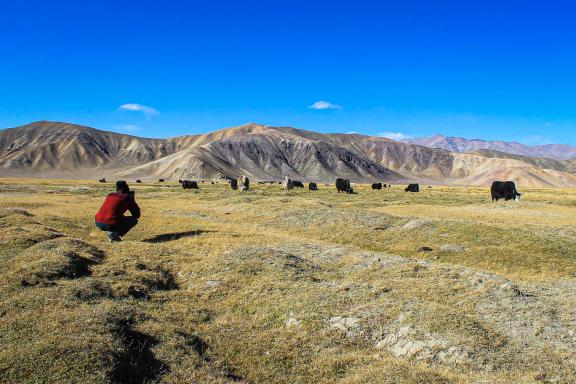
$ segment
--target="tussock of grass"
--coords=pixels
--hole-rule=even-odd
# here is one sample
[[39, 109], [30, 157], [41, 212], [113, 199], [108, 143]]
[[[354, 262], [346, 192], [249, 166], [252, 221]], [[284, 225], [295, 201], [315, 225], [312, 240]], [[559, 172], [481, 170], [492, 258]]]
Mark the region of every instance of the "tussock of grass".
[[51, 285], [56, 279], [73, 279], [90, 275], [90, 266], [101, 262], [103, 258], [103, 253], [96, 248], [80, 240], [63, 238], [52, 240], [48, 240], [38, 243], [22, 252], [7, 263], [7, 267], [12, 273], [10, 274], [12, 282], [19, 281], [22, 286], [45, 285]]

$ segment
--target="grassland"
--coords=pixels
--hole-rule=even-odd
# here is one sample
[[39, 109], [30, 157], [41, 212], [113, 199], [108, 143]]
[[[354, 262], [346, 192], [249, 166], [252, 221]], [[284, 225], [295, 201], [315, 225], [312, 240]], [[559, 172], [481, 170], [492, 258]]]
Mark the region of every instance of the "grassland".
[[[305, 190], [283, 191], [277, 186], [255, 184], [247, 194], [233, 191], [223, 184], [200, 184], [200, 190], [184, 191], [172, 183], [133, 185], [143, 214], [140, 224], [119, 243], [107, 244], [105, 234], [93, 226], [93, 216], [113, 185], [79, 181], [0, 179], [0, 381], [8, 383], [201, 383], [574, 383], [576, 374], [576, 191], [568, 189], [525, 189], [522, 203], [490, 203], [487, 188], [425, 187], [420, 194], [407, 194], [399, 187], [378, 191], [356, 185], [356, 195], [337, 194], [332, 186], [321, 185], [317, 193]], [[429, 252], [417, 252], [423, 246], [433, 249]]]

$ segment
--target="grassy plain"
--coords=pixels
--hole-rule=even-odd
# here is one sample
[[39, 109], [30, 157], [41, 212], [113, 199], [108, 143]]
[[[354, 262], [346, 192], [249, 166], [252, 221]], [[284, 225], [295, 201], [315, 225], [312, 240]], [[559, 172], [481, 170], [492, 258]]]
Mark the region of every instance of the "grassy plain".
[[[320, 191], [295, 190], [286, 193], [278, 186], [253, 184], [249, 193], [232, 192], [226, 185], [202, 183], [199, 190], [184, 191], [175, 183], [131, 185], [144, 214], [138, 226], [119, 243], [108, 244], [104, 233], [95, 228], [92, 217], [113, 185], [85, 181], [0, 179], [0, 381], [10, 383], [114, 382], [119, 383], [230, 383], [576, 383], [576, 191], [569, 189], [522, 189], [524, 201], [493, 204], [486, 188], [444, 187], [423, 188], [421, 193], [406, 194], [400, 186], [374, 192], [367, 186], [356, 186], [357, 195], [338, 194], [332, 186], [319, 185]], [[418, 252], [424, 245], [433, 251]]]

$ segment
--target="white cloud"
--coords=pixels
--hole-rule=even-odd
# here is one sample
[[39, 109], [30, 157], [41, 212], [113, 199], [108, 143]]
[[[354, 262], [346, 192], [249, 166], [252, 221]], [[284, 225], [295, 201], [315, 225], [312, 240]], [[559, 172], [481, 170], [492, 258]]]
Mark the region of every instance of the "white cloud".
[[147, 116], [148, 117], [159, 115], [159, 112], [155, 109], [151, 107], [139, 104], [134, 103], [130, 103], [128, 104], [124, 104], [119, 107], [118, 108], [119, 111], [129, 111], [140, 112]]
[[343, 108], [340, 106], [327, 101], [317, 101], [308, 107], [311, 109], [318, 110], [328, 110], [332, 109], [333, 110], [338, 110]]
[[355, 131], [348, 131], [347, 134], [359, 134]]
[[398, 141], [408, 139], [412, 138], [411, 137], [411, 136], [404, 134], [400, 132], [382, 132], [377, 135], [383, 137]]

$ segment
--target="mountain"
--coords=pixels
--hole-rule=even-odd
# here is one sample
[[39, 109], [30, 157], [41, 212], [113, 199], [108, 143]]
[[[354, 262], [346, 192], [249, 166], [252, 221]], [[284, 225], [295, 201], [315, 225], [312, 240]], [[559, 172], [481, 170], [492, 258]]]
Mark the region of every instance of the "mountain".
[[243, 174], [257, 180], [280, 180], [286, 175], [305, 181], [331, 182], [337, 177], [345, 177], [354, 182], [372, 182], [378, 180], [393, 183], [404, 183], [410, 180], [426, 183], [474, 185], [488, 185], [495, 179], [505, 180], [520, 179], [520, 186], [576, 186], [576, 159], [563, 160], [515, 154], [489, 149], [477, 149], [471, 152], [461, 153], [462, 148], [453, 151], [358, 134], [326, 134], [286, 127], [274, 127], [251, 123], [246, 125], [222, 129], [204, 134], [183, 136], [166, 139], [151, 139], [113, 133], [73, 124], [42, 121], [0, 131], [0, 176], [62, 177], [67, 178], [121, 178], [210, 179], [221, 173], [234, 177]]
[[513, 159], [545, 169], [551, 169], [571, 173], [576, 173], [576, 157], [564, 160], [558, 160], [544, 157], [517, 155], [491, 150], [482, 149], [472, 153], [485, 157], [490, 158]]
[[120, 173], [123, 176], [135, 176], [141, 174], [146, 174], [176, 178], [191, 176], [202, 178], [214, 177], [218, 173], [229, 175], [246, 174], [261, 180], [277, 180], [286, 175], [306, 181], [332, 181], [337, 177], [345, 177], [355, 181], [384, 180], [399, 182], [405, 180], [403, 176], [373, 161], [364, 155], [337, 144], [326, 136], [323, 140], [313, 132], [284, 128], [270, 127], [254, 124], [231, 128], [224, 132], [220, 131], [219, 138], [204, 144], [192, 144], [186, 149], [169, 156]]
[[7, 129], [0, 131], [0, 173], [6, 175], [19, 175], [24, 174], [37, 176], [46, 174], [50, 175], [69, 176], [81, 175], [90, 170], [99, 171], [119, 168], [151, 161], [165, 156], [179, 149], [177, 143], [173, 141], [140, 138], [132, 136], [108, 132], [73, 124], [43, 121], [15, 128]]
[[[528, 162], [522, 160], [522, 158], [513, 158], [512, 155], [506, 154], [499, 156], [497, 152], [493, 152], [490, 156], [480, 153], [454, 153], [454, 159], [451, 177], [454, 183], [466, 185], [489, 186], [493, 180], [518, 180], [521, 187], [576, 187], [576, 175], [559, 169], [549, 168], [547, 164], [535, 164], [539, 160], [533, 159]], [[563, 164], [558, 168], [567, 169]]]
[[568, 159], [576, 156], [576, 147], [562, 144], [556, 144], [538, 145], [530, 146], [515, 142], [491, 141], [486, 141], [478, 139], [468, 139], [457, 137], [449, 137], [438, 135], [428, 137], [404, 140], [405, 143], [421, 145], [431, 148], [438, 148], [460, 153], [471, 152], [481, 150], [491, 150], [518, 155], [543, 157], [560, 160]]
[[299, 130], [276, 128], [255, 124], [229, 128], [201, 135], [194, 135], [165, 139], [149, 139], [103, 131], [74, 124], [43, 121], [0, 131], [0, 176], [97, 177], [104, 175], [117, 175], [126, 177], [199, 178], [210, 178], [222, 173], [233, 176], [243, 174], [262, 179], [281, 179], [284, 175], [320, 181], [331, 181], [338, 175], [357, 181], [379, 180], [404, 181], [404, 177], [358, 154], [333, 144], [293, 134]]

